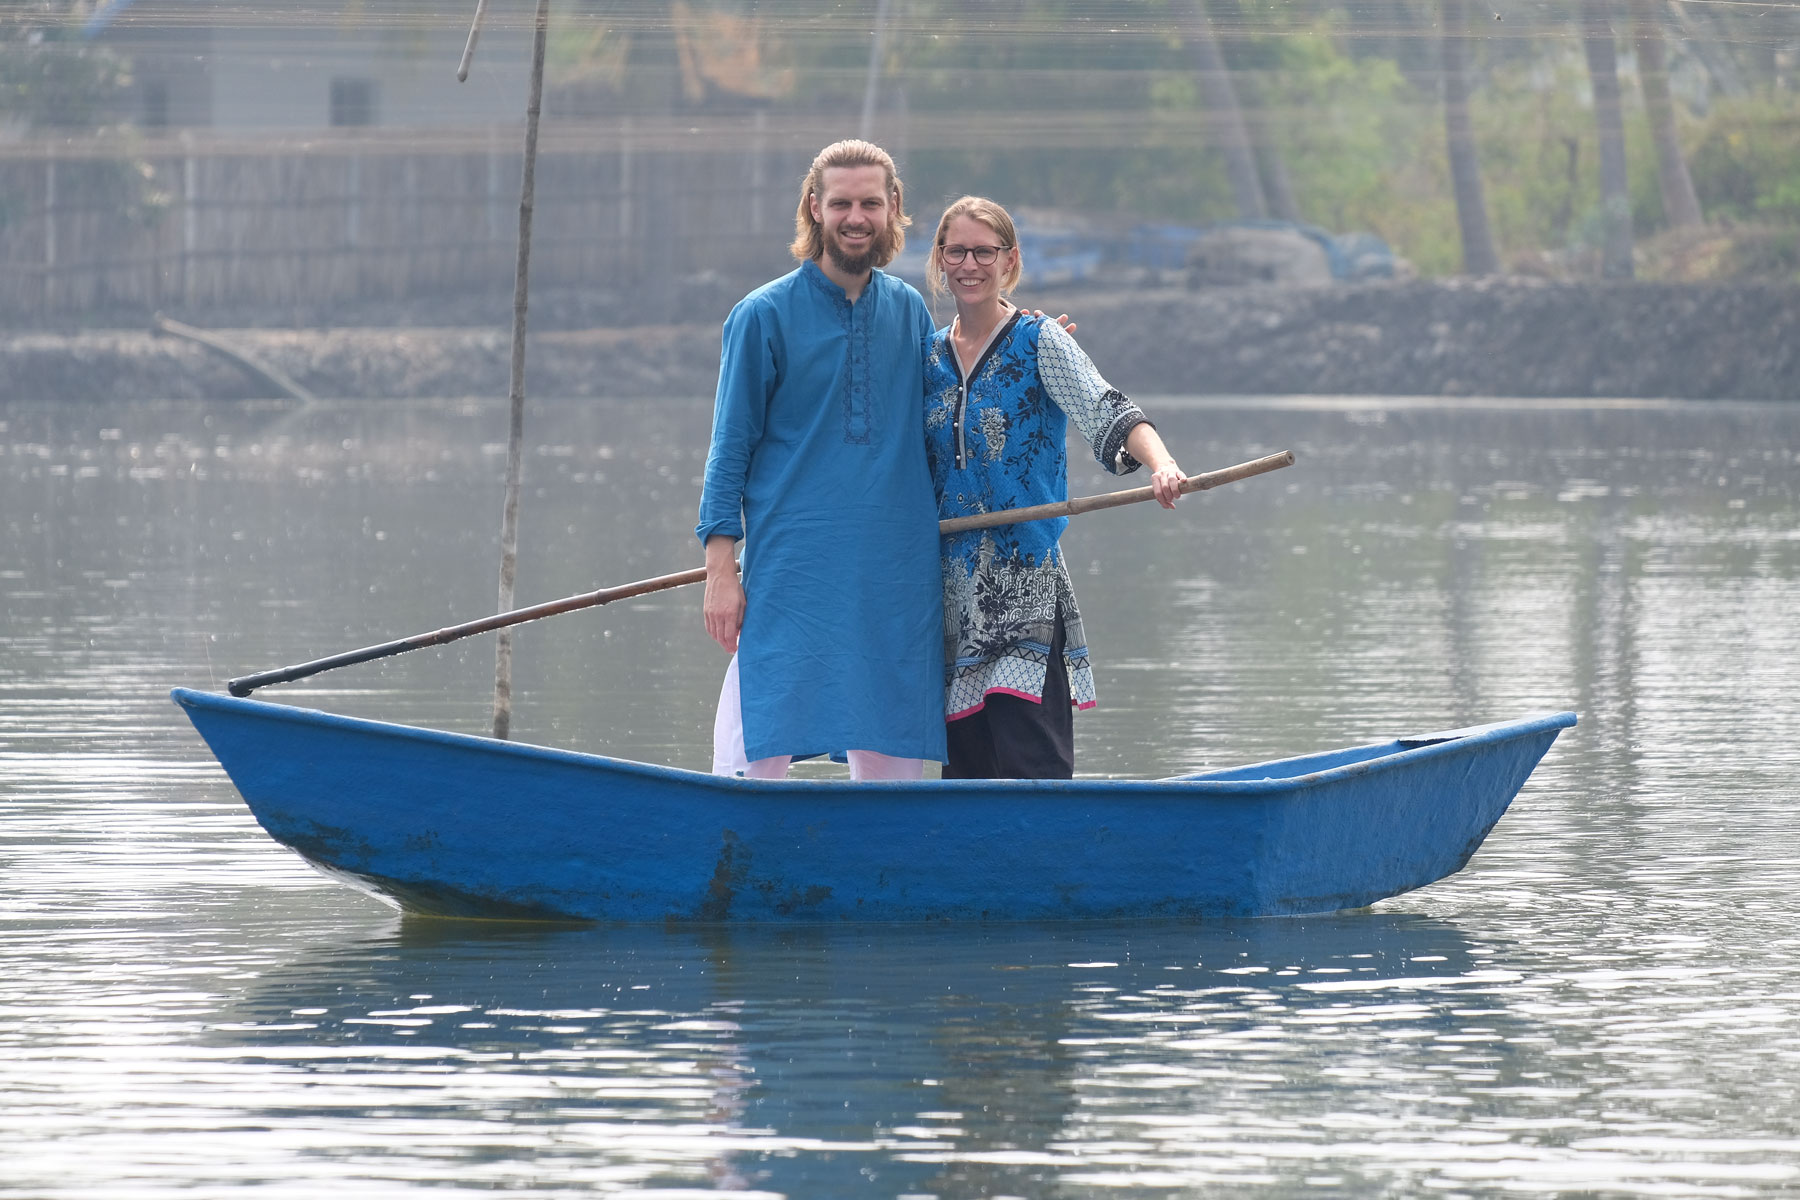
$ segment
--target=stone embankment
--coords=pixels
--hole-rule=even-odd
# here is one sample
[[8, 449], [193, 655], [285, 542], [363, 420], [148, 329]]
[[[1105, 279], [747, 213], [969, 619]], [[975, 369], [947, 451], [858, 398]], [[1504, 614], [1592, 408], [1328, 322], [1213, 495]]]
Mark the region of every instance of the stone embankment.
[[[1079, 340], [1118, 387], [1136, 394], [1343, 394], [1583, 398], [1800, 399], [1800, 286], [1779, 284], [1556, 283], [1511, 279], [1403, 282], [1335, 287], [1060, 291], [1020, 297], [1021, 302], [1076, 316]], [[505, 397], [511, 340], [505, 329], [444, 327], [221, 330], [213, 330], [322, 397]], [[268, 385], [229, 359], [194, 342], [121, 329], [0, 333], [0, 396], [74, 401], [113, 398], [245, 398], [268, 395]], [[721, 310], [687, 324], [547, 331], [531, 337], [527, 386], [533, 397], [652, 397], [709, 395], [715, 383]]]

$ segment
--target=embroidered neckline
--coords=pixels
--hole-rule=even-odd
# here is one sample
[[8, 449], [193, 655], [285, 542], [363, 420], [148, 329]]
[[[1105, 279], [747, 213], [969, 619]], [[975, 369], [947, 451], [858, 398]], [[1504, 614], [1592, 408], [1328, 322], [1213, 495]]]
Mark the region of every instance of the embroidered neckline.
[[869, 280], [865, 283], [857, 301], [850, 301], [845, 290], [824, 272], [815, 259], [808, 259], [803, 261], [799, 269], [801, 274], [830, 298], [849, 307], [853, 306], [878, 286], [876, 279], [887, 274], [878, 267], [871, 267]]

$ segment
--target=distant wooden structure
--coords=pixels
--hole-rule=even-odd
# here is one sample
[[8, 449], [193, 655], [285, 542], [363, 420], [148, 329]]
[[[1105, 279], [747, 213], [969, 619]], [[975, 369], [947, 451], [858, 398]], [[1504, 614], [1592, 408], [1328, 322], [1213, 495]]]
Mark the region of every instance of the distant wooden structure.
[[[451, 292], [504, 294], [512, 279], [521, 140], [516, 126], [494, 126], [470, 131], [344, 130], [304, 138], [195, 133], [133, 142], [22, 141], [0, 145], [0, 195], [9, 198], [10, 218], [0, 229], [0, 319], [104, 311], [212, 311], [231, 307], [316, 309], [336, 301], [418, 298]], [[678, 119], [559, 123], [539, 149], [536, 283], [541, 287], [604, 286], [637, 296], [656, 319], [668, 319], [678, 279], [704, 271], [752, 275], [785, 268], [795, 187], [826, 131], [789, 131], [778, 140], [758, 114], [711, 119], [703, 133]], [[131, 214], [117, 200], [121, 185], [147, 169], [163, 202], [159, 212]]]
[[[467, 83], [456, 81], [466, 25], [405, 0], [335, 0], [247, 17], [231, 0], [99, 0], [81, 30], [86, 40], [131, 62], [133, 79], [111, 120], [133, 129], [129, 137], [53, 134], [0, 139], [0, 319], [111, 312], [212, 314], [231, 309], [328, 311], [334, 302], [503, 294], [513, 279], [522, 130], [533, 38], [528, 6], [495, 7]], [[581, 76], [550, 96], [538, 183], [539, 287], [601, 287], [629, 297], [650, 320], [670, 318], [682, 276], [764, 274], [786, 269], [795, 185], [820, 145], [846, 134], [841, 121], [807, 118], [775, 135], [767, 110], [794, 90], [793, 71], [764, 62], [760, 21], [676, 3], [667, 24], [629, 29], [611, 74]]]

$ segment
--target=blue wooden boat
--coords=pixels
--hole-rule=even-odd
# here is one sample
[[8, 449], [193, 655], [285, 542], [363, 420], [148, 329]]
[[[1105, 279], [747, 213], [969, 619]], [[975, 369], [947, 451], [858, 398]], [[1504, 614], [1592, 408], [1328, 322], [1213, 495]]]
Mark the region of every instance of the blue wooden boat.
[[1550, 714], [1164, 780], [968, 781], [885, 783], [727, 778], [599, 756], [344, 717], [296, 707], [176, 688], [173, 693], [267, 832], [323, 870], [418, 914], [622, 922], [1015, 920], [1296, 915], [1360, 907], [1431, 883], [1464, 867], [1574, 713]]

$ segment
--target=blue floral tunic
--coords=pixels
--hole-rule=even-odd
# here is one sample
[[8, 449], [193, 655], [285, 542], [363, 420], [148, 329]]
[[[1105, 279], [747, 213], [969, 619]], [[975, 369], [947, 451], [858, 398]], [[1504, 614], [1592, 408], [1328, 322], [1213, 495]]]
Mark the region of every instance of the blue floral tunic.
[[[1067, 500], [1066, 431], [1071, 419], [1108, 472], [1125, 475], [1140, 466], [1123, 448], [1128, 431], [1148, 418], [1107, 381], [1058, 322], [1015, 312], [1001, 322], [976, 361], [965, 386], [948, 326], [934, 334], [925, 367], [927, 451], [941, 519]], [[1066, 517], [954, 534], [941, 538], [947, 719], [954, 720], [982, 709], [989, 693], [1001, 692], [1041, 702], [1056, 617], [1064, 619], [1066, 660], [1072, 701], [1082, 709], [1095, 704], [1095, 692], [1085, 635], [1058, 543]]]

